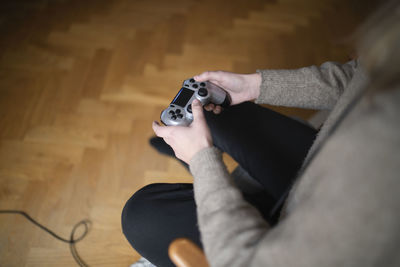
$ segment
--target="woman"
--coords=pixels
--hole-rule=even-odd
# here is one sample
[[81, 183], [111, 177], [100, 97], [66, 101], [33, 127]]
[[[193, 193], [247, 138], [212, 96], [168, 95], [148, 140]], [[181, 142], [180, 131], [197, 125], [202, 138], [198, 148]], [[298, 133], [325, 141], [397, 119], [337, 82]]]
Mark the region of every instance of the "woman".
[[[398, 266], [400, 262], [398, 250], [400, 243], [398, 206], [400, 202], [400, 184], [399, 179], [400, 153], [400, 54], [398, 50], [400, 46], [400, 5], [393, 0], [375, 14], [364, 27], [359, 47], [360, 60], [352, 61], [343, 65], [328, 62], [319, 67], [314, 66], [293, 70], [261, 70], [254, 74], [244, 75], [222, 72], [207, 72], [194, 77], [198, 81], [208, 80], [222, 87], [231, 95], [233, 106], [222, 112], [219, 107], [211, 106], [205, 108], [221, 115], [204, 114], [200, 103], [193, 103], [194, 120], [190, 127], [168, 127], [153, 123], [154, 132], [171, 146], [178, 158], [187, 163], [194, 178], [194, 186], [183, 184], [154, 184], [141, 189], [127, 202], [122, 215], [123, 232], [134, 248], [157, 266], [170, 266], [166, 251], [169, 243], [176, 237], [189, 237], [203, 247], [211, 266]], [[255, 99], [259, 103], [331, 110], [330, 115], [318, 133], [309, 127], [246, 101]], [[221, 150], [229, 153], [239, 162], [243, 172], [259, 186], [256, 191], [247, 192], [236, 185], [225, 167], [221, 157]], [[276, 223], [277, 213], [280, 217]]]

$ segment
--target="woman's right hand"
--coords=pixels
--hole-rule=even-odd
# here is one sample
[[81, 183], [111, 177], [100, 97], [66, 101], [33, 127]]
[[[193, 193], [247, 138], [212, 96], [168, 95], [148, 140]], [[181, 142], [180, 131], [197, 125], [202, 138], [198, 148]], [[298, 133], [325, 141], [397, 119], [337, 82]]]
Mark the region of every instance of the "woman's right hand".
[[[256, 99], [260, 95], [261, 76], [259, 73], [249, 74], [238, 74], [229, 72], [221, 71], [208, 71], [201, 74], [194, 76], [194, 79], [199, 82], [208, 81], [220, 87], [226, 91], [230, 96], [232, 101], [231, 105], [233, 105], [252, 100]], [[204, 107], [208, 111], [212, 111], [217, 114], [221, 112], [222, 108], [213, 104], [209, 104]]]

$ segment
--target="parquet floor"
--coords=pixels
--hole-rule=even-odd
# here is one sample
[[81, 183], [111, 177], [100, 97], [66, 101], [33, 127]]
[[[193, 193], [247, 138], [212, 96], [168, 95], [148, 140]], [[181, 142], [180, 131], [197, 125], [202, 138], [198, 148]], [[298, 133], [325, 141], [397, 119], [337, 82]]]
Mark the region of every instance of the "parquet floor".
[[[146, 184], [156, 182], [191, 182], [191, 175], [176, 162], [158, 154], [149, 148], [148, 139], [152, 136], [151, 121], [159, 118], [160, 111], [166, 106], [179, 88], [181, 81], [203, 71], [219, 69], [238, 72], [252, 72], [258, 68], [291, 68], [321, 63], [327, 60], [346, 61], [353, 48], [348, 36], [370, 10], [369, 1], [343, 0], [249, 0], [245, 1], [211, 0], [84, 0], [1, 0], [0, 8], [0, 209], [22, 209], [58, 233], [68, 237], [73, 225], [81, 219], [87, 218], [93, 221], [91, 232], [77, 247], [84, 260], [91, 266], [127, 266], [140, 257], [131, 248], [121, 233], [120, 220], [121, 209], [132, 193]], [[67, 245], [54, 239], [18, 216], [0, 214], [0, 266], [75, 266]], [[283, 113], [307, 118], [312, 112], [294, 109], [278, 109]], [[232, 169], [235, 163], [227, 157], [227, 162]]]

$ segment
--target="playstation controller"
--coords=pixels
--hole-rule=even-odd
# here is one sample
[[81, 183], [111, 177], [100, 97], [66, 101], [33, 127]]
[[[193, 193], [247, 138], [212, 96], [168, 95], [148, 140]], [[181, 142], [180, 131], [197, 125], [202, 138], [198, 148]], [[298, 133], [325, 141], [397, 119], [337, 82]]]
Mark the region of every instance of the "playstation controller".
[[208, 81], [202, 82], [198, 82], [191, 78], [184, 81], [180, 90], [170, 104], [168, 108], [164, 109], [161, 114], [161, 122], [168, 126], [189, 126], [193, 120], [192, 107], [191, 105], [194, 99], [198, 99], [203, 106], [211, 103], [225, 107], [229, 106], [231, 102], [229, 94], [224, 90], [218, 86]]

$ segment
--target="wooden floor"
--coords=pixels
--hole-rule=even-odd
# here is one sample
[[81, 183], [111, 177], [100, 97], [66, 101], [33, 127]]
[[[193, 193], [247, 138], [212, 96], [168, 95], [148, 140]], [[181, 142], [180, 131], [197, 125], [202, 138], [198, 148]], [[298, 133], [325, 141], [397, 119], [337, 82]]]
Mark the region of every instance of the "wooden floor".
[[[191, 182], [191, 175], [175, 161], [158, 154], [149, 147], [148, 139], [153, 135], [151, 125], [178, 90], [182, 80], [206, 70], [223, 70], [252, 73], [258, 68], [291, 68], [321, 63], [327, 60], [346, 61], [353, 50], [349, 35], [370, 10], [365, 1], [347, 0], [251, 0], [243, 1], [221, 0], [84, 0], [2, 0], [0, 8], [0, 209], [22, 209], [55, 231], [67, 237], [73, 225], [81, 219], [88, 218], [93, 222], [91, 233], [76, 247], [84, 259], [90, 266], [127, 266], [139, 258], [122, 235], [120, 224], [120, 214], [126, 200], [139, 188], [152, 182]], [[76, 266], [67, 245], [56, 240], [18, 216], [0, 214], [0, 266]], [[278, 109], [287, 114], [307, 118], [312, 112], [293, 109]], [[227, 158], [230, 169], [236, 164]]]

